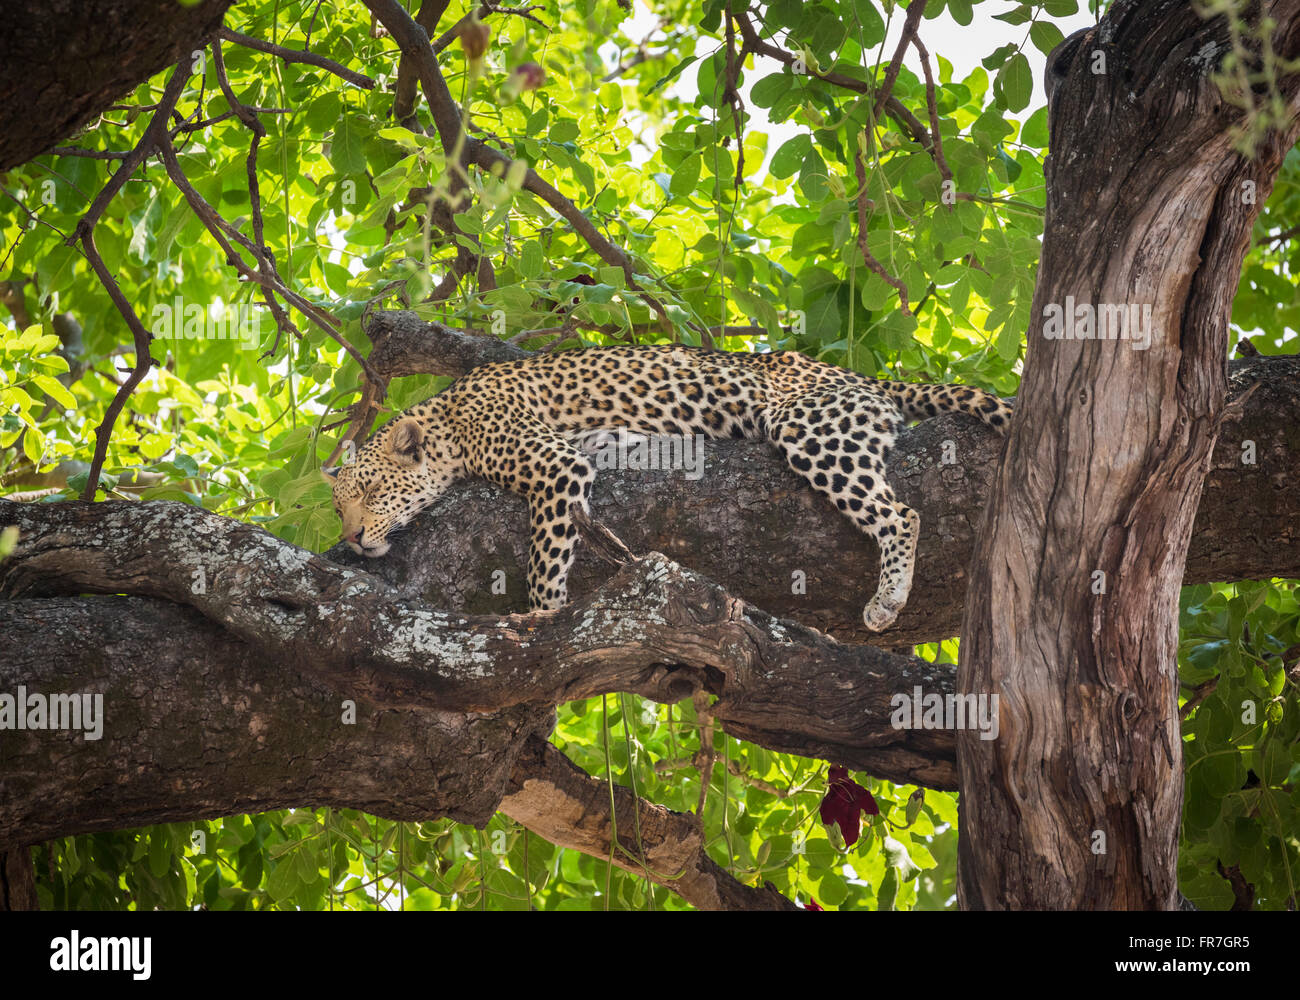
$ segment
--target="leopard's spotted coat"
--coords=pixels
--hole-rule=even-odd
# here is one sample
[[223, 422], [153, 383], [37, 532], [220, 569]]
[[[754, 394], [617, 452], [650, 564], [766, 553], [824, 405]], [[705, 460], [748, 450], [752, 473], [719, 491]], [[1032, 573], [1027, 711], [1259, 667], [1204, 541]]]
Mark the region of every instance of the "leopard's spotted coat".
[[898, 502], [885, 478], [885, 462], [901, 422], [951, 411], [969, 412], [1004, 433], [1012, 412], [1005, 402], [978, 388], [875, 380], [794, 352], [732, 353], [677, 346], [617, 347], [545, 353], [520, 361], [484, 365], [457, 379], [450, 387], [386, 424], [357, 454], [356, 462], [328, 471], [345, 538], [356, 552], [379, 557], [389, 550], [388, 535], [433, 502], [453, 481], [477, 474], [530, 500], [532, 539], [528, 572], [530, 608], [549, 609], [562, 606], [578, 533], [569, 513], [574, 504], [586, 510], [596, 467], [578, 442], [596, 431], [621, 429], [648, 434], [767, 438], [797, 472], [881, 546], [881, 571], [877, 591], [863, 611], [866, 625], [877, 632], [893, 623], [910, 590], [919, 524], [917, 512]]

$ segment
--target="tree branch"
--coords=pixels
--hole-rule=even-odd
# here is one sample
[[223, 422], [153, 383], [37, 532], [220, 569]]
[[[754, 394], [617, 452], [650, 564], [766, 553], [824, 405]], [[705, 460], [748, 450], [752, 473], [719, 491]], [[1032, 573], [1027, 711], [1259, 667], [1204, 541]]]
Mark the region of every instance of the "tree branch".
[[[862, 605], [878, 577], [877, 548], [831, 505], [812, 494], [766, 443], [709, 441], [696, 480], [681, 471], [602, 470], [596, 480], [592, 512], [636, 552], [659, 550], [774, 614], [829, 632], [842, 641], [900, 646], [949, 638], [959, 634], [974, 537], [1001, 446], [998, 436], [973, 419], [949, 414], [903, 430], [889, 460], [888, 476], [901, 501], [920, 512], [921, 530], [911, 597], [896, 623], [883, 634], [869, 633], [861, 623]], [[1295, 460], [1294, 428], [1300, 425], [1300, 359], [1284, 356], [1230, 361], [1232, 400], [1257, 386], [1240, 413], [1222, 426], [1198, 513], [1184, 583], [1300, 576], [1300, 464]], [[399, 582], [404, 593], [441, 607], [464, 607], [484, 613], [526, 608], [524, 572], [527, 563], [526, 506], [523, 499], [481, 481], [458, 485], [410, 527], [382, 560], [366, 560], [338, 546], [329, 557]], [[529, 354], [491, 337], [469, 336], [403, 312], [378, 312], [371, 318], [372, 364], [389, 377], [424, 372], [454, 376], [491, 361], [517, 360]], [[570, 578], [570, 594], [588, 594], [609, 576], [608, 570], [581, 548]], [[491, 571], [505, 574], [506, 594], [491, 593]]]
[[[589, 777], [543, 740], [553, 721], [549, 710], [518, 709], [479, 718], [417, 708], [394, 712], [358, 705], [355, 724], [345, 723], [340, 695], [302, 672], [281, 666], [268, 670], [260, 653], [189, 609], [151, 598], [91, 598], [0, 602], [0, 690], [95, 691], [105, 696], [105, 738], [51, 741], [45, 732], [7, 732], [4, 790], [0, 811], [0, 909], [35, 909], [35, 895], [23, 892], [23, 862], [31, 879], [27, 843], [80, 833], [291, 807], [353, 808], [399, 820], [420, 821], [443, 814], [480, 826], [492, 816], [498, 796], [500, 810], [556, 844], [607, 858], [612, 820], [606, 781]], [[625, 850], [614, 863], [637, 874], [646, 873], [624, 835], [636, 815], [652, 878], [700, 909], [793, 909], [778, 893], [745, 887], [708, 859], [693, 815], [675, 814], [616, 787], [614, 818]]]
[[138, 594], [187, 603], [279, 663], [304, 671], [350, 696], [390, 710], [417, 707], [479, 714], [528, 704], [547, 707], [612, 691], [627, 691], [670, 704], [705, 689], [719, 696], [713, 711], [730, 733], [776, 749], [834, 761], [896, 780], [950, 788], [952, 760], [942, 757], [952, 735], [890, 728], [890, 697], [921, 682], [950, 691], [953, 675], [916, 658], [839, 643], [818, 631], [770, 616], [655, 552], [627, 565], [585, 598], [554, 612], [508, 615], [447, 613], [406, 597], [378, 578], [329, 562], [249, 526], [181, 503], [111, 501], [98, 504], [26, 505], [0, 502], [0, 524], [19, 527], [18, 547], [0, 566], [0, 594], [14, 598], [94, 592]]
[[223, 26], [217, 33], [217, 38], [251, 49], [273, 55], [288, 63], [306, 64], [321, 68], [362, 89], [374, 89], [375, 81], [366, 75], [350, 70], [335, 61], [309, 51], [289, 49], [260, 39], [237, 32]]

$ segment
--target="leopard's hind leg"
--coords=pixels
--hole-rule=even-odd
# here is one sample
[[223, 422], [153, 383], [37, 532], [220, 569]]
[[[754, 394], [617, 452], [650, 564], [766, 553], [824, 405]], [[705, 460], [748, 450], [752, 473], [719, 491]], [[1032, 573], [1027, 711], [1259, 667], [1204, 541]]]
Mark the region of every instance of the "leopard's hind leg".
[[912, 579], [919, 528], [917, 512], [898, 501], [885, 477], [885, 464], [902, 416], [893, 400], [868, 386], [842, 386], [810, 392], [785, 400], [769, 412], [768, 435], [789, 465], [866, 533], [872, 535], [879, 546], [881, 568], [877, 590], [863, 611], [864, 624], [874, 632], [890, 626], [907, 601]]

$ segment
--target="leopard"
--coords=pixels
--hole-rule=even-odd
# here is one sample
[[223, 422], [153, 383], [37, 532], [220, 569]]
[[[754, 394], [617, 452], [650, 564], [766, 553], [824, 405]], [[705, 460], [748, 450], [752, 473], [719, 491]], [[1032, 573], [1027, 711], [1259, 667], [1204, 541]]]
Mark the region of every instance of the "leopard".
[[587, 514], [597, 465], [585, 442], [604, 433], [765, 439], [791, 469], [877, 543], [881, 555], [877, 589], [863, 609], [863, 623], [874, 633], [893, 625], [910, 593], [919, 533], [919, 513], [899, 501], [886, 477], [886, 463], [902, 424], [950, 412], [966, 413], [1005, 435], [1013, 410], [1002, 398], [974, 386], [913, 383], [873, 378], [790, 350], [742, 352], [669, 344], [591, 347], [550, 352], [473, 367], [440, 392], [387, 421], [343, 466], [321, 469], [332, 485], [332, 503], [342, 523], [342, 539], [357, 554], [376, 559], [390, 551], [390, 538], [458, 481], [478, 476], [528, 499], [531, 542], [527, 569], [529, 613], [554, 610], [567, 604], [567, 579], [580, 535], [574, 510]]

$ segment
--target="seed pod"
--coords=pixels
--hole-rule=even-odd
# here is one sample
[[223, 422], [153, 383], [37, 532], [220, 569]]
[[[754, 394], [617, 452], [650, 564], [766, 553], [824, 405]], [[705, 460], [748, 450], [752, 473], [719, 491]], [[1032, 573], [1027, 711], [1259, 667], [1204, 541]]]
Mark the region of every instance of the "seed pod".
[[463, 49], [470, 60], [475, 61], [481, 59], [487, 48], [491, 35], [491, 29], [474, 16], [461, 27], [460, 34]]

